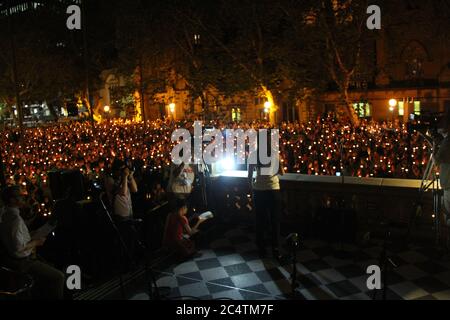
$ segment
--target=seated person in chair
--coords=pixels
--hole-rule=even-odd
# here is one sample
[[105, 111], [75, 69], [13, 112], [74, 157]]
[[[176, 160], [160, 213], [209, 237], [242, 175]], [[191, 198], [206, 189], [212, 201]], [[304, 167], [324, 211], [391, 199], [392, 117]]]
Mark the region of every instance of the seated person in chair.
[[205, 221], [203, 218], [199, 218], [195, 226], [191, 228], [189, 224], [189, 221], [186, 216], [188, 209], [185, 201], [181, 199], [178, 199], [174, 211], [168, 215], [164, 233], [163, 246], [175, 252], [175, 253], [183, 258], [187, 258], [192, 256], [196, 253], [195, 242], [189, 238], [197, 233], [200, 225]]
[[62, 272], [43, 262], [35, 258], [35, 250], [44, 244], [45, 239], [32, 239], [29, 230], [20, 214], [20, 209], [23, 205], [23, 200], [18, 187], [7, 187], [2, 194], [2, 199], [5, 207], [0, 210], [0, 238], [1, 246], [4, 251], [0, 253], [2, 262], [9, 268], [13, 270], [31, 275], [35, 281], [34, 286], [32, 291], [33, 297], [41, 299], [63, 299], [65, 276]]

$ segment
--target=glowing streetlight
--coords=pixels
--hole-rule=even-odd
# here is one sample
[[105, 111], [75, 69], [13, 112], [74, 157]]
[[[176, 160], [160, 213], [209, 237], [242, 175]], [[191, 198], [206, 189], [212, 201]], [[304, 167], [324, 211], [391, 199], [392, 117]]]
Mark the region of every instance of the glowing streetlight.
[[169, 105], [169, 109], [171, 113], [174, 113], [175, 111], [175, 107], [176, 107], [175, 103], [170, 103]]
[[398, 103], [396, 99], [390, 99], [389, 101], [389, 105], [391, 108], [395, 108], [396, 107]]
[[109, 113], [110, 111], [110, 106], [106, 105], [105, 107], [104, 105], [104, 112]]
[[397, 106], [398, 102], [395, 98], [389, 100], [389, 109], [392, 114], [392, 118], [393, 118], [392, 120], [394, 120], [394, 113], [395, 107]]
[[264, 112], [266, 113], [270, 113], [270, 109], [271, 109], [273, 105], [270, 101], [266, 101], [264, 104]]

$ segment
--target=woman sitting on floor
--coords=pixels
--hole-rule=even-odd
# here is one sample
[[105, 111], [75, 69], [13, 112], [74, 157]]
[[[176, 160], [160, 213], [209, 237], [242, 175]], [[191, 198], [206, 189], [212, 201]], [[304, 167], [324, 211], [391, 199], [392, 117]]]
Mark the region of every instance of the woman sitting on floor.
[[187, 258], [195, 255], [196, 251], [195, 244], [191, 237], [198, 232], [198, 227], [206, 220], [200, 217], [194, 227], [190, 228], [189, 221], [186, 216], [188, 210], [186, 202], [184, 200], [178, 199], [173, 212], [168, 215], [166, 223], [163, 242], [163, 246], [171, 250], [181, 258]]

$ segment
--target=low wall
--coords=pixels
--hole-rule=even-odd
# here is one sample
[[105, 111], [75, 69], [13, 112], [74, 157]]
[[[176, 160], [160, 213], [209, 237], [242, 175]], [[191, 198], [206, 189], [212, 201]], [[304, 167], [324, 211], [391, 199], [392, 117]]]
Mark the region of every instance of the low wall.
[[[281, 179], [282, 196], [283, 202], [282, 229], [283, 233], [300, 232], [306, 236], [312, 236], [320, 230], [321, 225], [317, 218], [324, 210], [353, 212], [357, 229], [358, 238], [380, 230], [380, 223], [388, 223], [392, 228], [401, 229], [405, 236], [410, 228], [413, 237], [430, 240], [435, 238], [433, 211], [433, 198], [431, 190], [424, 193], [421, 200], [419, 190], [421, 181], [417, 180], [382, 179], [365, 179], [345, 177], [308, 176], [297, 174], [286, 174]], [[218, 205], [214, 208], [220, 217], [227, 221], [252, 225], [254, 220], [250, 191], [246, 177], [247, 173], [242, 171], [235, 171], [212, 177], [209, 188], [210, 202]], [[417, 205], [422, 202], [422, 210], [417, 212]]]

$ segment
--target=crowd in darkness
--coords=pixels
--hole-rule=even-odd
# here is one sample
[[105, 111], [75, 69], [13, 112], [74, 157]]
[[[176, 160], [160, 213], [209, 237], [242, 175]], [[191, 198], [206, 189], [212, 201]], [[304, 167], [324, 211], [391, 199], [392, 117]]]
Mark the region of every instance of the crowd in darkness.
[[[52, 201], [48, 186], [48, 171], [60, 169], [76, 169], [81, 171], [88, 181], [101, 180], [104, 175], [108, 173], [115, 158], [132, 161], [137, 171], [137, 178], [142, 178], [145, 172], [157, 173], [158, 181], [163, 181], [171, 162], [170, 156], [173, 146], [171, 136], [174, 129], [182, 127], [192, 128], [192, 123], [157, 120], [146, 124], [121, 121], [104, 122], [93, 126], [88, 122], [75, 122], [42, 127], [25, 129], [21, 136], [16, 129], [6, 129], [3, 135], [1, 151], [7, 185], [19, 185], [24, 193], [44, 207]], [[334, 175], [339, 174], [358, 177], [378, 177], [420, 179], [428, 161], [430, 149], [417, 132], [407, 130], [407, 125], [397, 122], [382, 123], [364, 119], [358, 127], [352, 126], [346, 121], [338, 121], [333, 114], [328, 114], [308, 123], [282, 123], [279, 128], [281, 137], [280, 148], [283, 165], [287, 172], [314, 175]], [[267, 123], [260, 121], [245, 123], [229, 123], [216, 121], [212, 124], [221, 129], [239, 128], [243, 129], [269, 127]], [[152, 186], [157, 192], [161, 192], [162, 184], [157, 183]]]
[[287, 172], [291, 172], [312, 175], [335, 175], [339, 173], [346, 176], [412, 179], [421, 179], [430, 157], [430, 149], [428, 145], [417, 131], [409, 129], [407, 124], [398, 122], [382, 123], [369, 120], [363, 120], [358, 127], [340, 123], [331, 115], [326, 115], [306, 124], [294, 123], [283, 123], [281, 129], [281, 152]]

